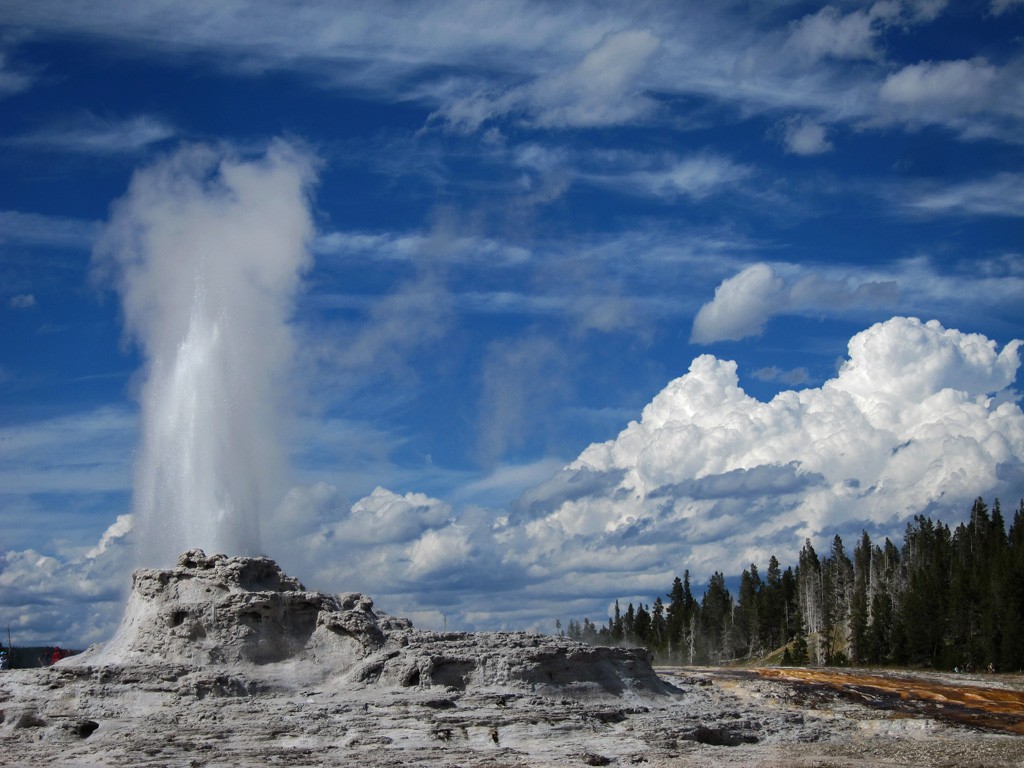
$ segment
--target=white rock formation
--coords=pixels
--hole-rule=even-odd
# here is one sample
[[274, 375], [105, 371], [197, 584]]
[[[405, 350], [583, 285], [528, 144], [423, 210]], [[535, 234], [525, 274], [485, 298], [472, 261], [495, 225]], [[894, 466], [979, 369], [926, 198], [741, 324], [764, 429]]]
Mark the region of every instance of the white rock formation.
[[267, 558], [210, 556], [195, 548], [183, 554], [172, 570], [137, 570], [133, 575], [133, 588], [118, 631], [111, 640], [63, 663], [68, 665], [146, 668], [171, 665], [231, 669], [252, 678], [409, 688], [438, 686], [459, 690], [521, 690], [575, 697], [658, 696], [669, 689], [654, 673], [646, 650], [596, 647], [562, 638], [519, 632], [427, 632], [414, 629], [410, 621], [374, 612], [372, 599], [359, 593], [331, 595], [309, 590]]

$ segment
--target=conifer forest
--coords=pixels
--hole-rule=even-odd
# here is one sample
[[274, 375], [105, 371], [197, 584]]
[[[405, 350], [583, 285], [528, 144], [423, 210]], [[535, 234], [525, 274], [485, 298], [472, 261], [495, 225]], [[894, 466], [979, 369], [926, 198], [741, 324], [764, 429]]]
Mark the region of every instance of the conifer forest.
[[990, 507], [979, 497], [974, 503], [968, 521], [953, 528], [920, 514], [908, 523], [901, 548], [888, 539], [877, 545], [864, 531], [852, 549], [836, 534], [827, 553], [817, 553], [808, 539], [800, 550], [798, 563], [784, 568], [773, 555], [762, 574], [755, 563], [742, 573], [737, 596], [730, 593], [723, 574], [715, 571], [699, 601], [692, 593], [688, 570], [650, 604], [628, 605], [623, 611], [617, 600], [612, 617], [603, 626], [571, 619], [561, 633], [590, 643], [647, 646], [659, 664], [718, 664], [765, 659], [783, 665], [888, 665], [962, 669], [995, 667], [998, 671], [1024, 670], [1024, 501], [1020, 502], [1008, 530], [998, 499]]

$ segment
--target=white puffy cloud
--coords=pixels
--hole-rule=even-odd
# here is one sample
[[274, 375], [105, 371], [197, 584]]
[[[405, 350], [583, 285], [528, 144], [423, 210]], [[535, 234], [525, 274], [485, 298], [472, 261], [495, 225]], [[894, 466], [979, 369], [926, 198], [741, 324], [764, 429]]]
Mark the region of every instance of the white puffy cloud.
[[[911, 318], [895, 318], [856, 335], [849, 344], [850, 357], [837, 376], [819, 388], [783, 392], [766, 404], [748, 397], [738, 385], [735, 364], [706, 355], [695, 360], [688, 374], [672, 382], [616, 440], [590, 446], [570, 468], [588, 472], [624, 471], [624, 478], [614, 493], [562, 503], [544, 519], [566, 530], [619, 531], [634, 527], [664, 531], [674, 525], [674, 538], [708, 542], [739, 566], [738, 554], [754, 546], [756, 535], [778, 542], [781, 532], [791, 539], [864, 525], [892, 533], [909, 515], [936, 508], [957, 516], [977, 494], [1024, 491], [1024, 415], [1015, 403], [991, 397], [1012, 385], [1019, 363], [1018, 340], [997, 352], [995, 343], [978, 334], [965, 334]], [[742, 498], [744, 530], [730, 530], [729, 521], [738, 522], [736, 500]]]
[[759, 263], [748, 267], [735, 276], [724, 281], [716, 288], [714, 299], [700, 309], [694, 321], [691, 339], [693, 343], [705, 344], [720, 340], [736, 340], [761, 333], [767, 320], [786, 306], [787, 299], [783, 282], [768, 265]]
[[826, 128], [822, 125], [806, 118], [798, 119], [786, 123], [784, 138], [786, 149], [789, 153], [805, 156], [822, 154], [830, 151], [834, 148], [832, 143], [828, 140]]
[[[324, 485], [292, 490], [290, 510], [279, 510], [280, 525], [294, 534], [274, 540], [317, 588], [365, 590], [388, 610], [413, 612], [433, 627], [446, 615], [451, 627], [531, 626], [550, 630], [555, 618], [583, 614], [602, 621], [605, 607], [616, 597], [650, 600], [687, 567], [697, 585], [714, 570], [736, 573], [752, 561], [763, 565], [771, 554], [792, 563], [805, 536], [822, 543], [838, 533], [849, 539], [867, 528], [873, 537], [898, 537], [911, 515], [926, 512], [951, 523], [965, 516], [977, 495], [1011, 500], [1024, 493], [1024, 417], [1012, 388], [1019, 365], [1019, 340], [1000, 348], [988, 338], [900, 316], [868, 328], [849, 340], [849, 357], [836, 376], [821, 386], [782, 392], [767, 403], [751, 398], [740, 386], [735, 363], [704, 355], [694, 360], [688, 373], [669, 383], [615, 439], [589, 446], [573, 463], [526, 492], [507, 509], [451, 508], [437, 499], [380, 489], [349, 507]], [[364, 531], [379, 525], [382, 535], [345, 538], [341, 531]]]
[[835, 313], [850, 308], [894, 303], [898, 285], [892, 279], [880, 280], [871, 275], [831, 273], [827, 270], [812, 271], [781, 265], [789, 274], [785, 281], [769, 264], [757, 263], [745, 268], [736, 275], [723, 281], [716, 289], [714, 299], [702, 306], [695, 317], [691, 334], [691, 343], [707, 344], [723, 340], [737, 340], [761, 334], [767, 321], [773, 316], [780, 313], [813, 311]]
[[844, 15], [835, 6], [826, 6], [816, 13], [809, 14], [794, 24], [787, 44], [813, 61], [827, 56], [847, 59], [874, 58], [877, 54], [874, 43], [875, 31], [872, 27], [872, 17], [867, 11], [861, 10]]
[[93, 643], [109, 639], [117, 625], [131, 582], [130, 576], [133, 560], [131, 515], [122, 515], [105, 531], [98, 544], [83, 555], [76, 552], [41, 553], [32, 549], [0, 551], [0, 603], [5, 629], [9, 627], [12, 641], [19, 646], [53, 645], [82, 649]]
[[[805, 536], [823, 545], [836, 533], [850, 539], [866, 528], [874, 538], [898, 537], [910, 516], [925, 512], [951, 523], [963, 518], [978, 495], [1011, 501], [1024, 493], [1024, 415], [1012, 389], [1020, 362], [1019, 340], [1000, 348], [989, 338], [898, 316], [869, 328], [850, 339], [847, 359], [836, 376], [819, 387], [785, 391], [766, 403], [747, 395], [740, 386], [735, 363], [702, 354], [685, 374], [669, 383], [615, 439], [589, 446], [575, 461], [525, 493], [505, 510], [457, 507], [418, 492], [398, 493], [381, 488], [349, 505], [337, 488], [322, 482], [293, 488], [278, 508], [262, 520], [266, 553], [312, 588], [330, 591], [363, 590], [387, 611], [411, 616], [426, 627], [551, 629], [555, 618], [583, 614], [600, 621], [613, 598], [651, 601], [686, 567], [697, 586], [715, 570], [736, 573], [751, 562], [763, 565], [771, 554], [792, 563]], [[46, 554], [30, 550], [6, 552], [0, 560], [0, 599], [19, 641], [79, 645], [109, 636], [117, 622], [131, 564], [132, 518], [122, 515], [104, 532], [96, 546]]]
[[994, 87], [999, 75], [998, 70], [981, 57], [976, 59], [935, 62], [928, 61], [907, 66], [887, 77], [880, 87], [880, 99], [905, 111], [907, 115], [927, 117], [978, 111], [989, 107], [992, 101]]

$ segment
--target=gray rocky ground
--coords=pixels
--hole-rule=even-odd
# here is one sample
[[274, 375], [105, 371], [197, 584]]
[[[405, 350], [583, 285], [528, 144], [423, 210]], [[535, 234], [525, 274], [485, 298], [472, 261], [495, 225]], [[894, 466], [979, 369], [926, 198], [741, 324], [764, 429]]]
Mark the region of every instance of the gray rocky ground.
[[949, 722], [925, 712], [870, 706], [846, 698], [829, 687], [704, 670], [653, 670], [643, 651], [587, 647], [561, 638], [522, 633], [430, 633], [374, 611], [370, 599], [356, 594], [333, 596], [308, 591], [265, 558], [211, 558], [192, 550], [170, 571], [137, 571], [121, 628], [109, 643], [47, 669], [10, 671], [0, 675], [0, 764], [16, 766], [544, 766], [548, 765], [741, 766], [1024, 766], [1024, 736]]

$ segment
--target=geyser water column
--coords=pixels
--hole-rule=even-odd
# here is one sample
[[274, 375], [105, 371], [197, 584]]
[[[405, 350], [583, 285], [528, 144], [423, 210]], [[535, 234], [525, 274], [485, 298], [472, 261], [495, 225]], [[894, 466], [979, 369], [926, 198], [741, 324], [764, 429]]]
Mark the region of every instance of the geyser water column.
[[308, 193], [315, 178], [313, 158], [291, 145], [277, 140], [262, 157], [246, 159], [220, 147], [190, 146], [134, 174], [126, 195], [113, 205], [111, 218], [93, 253], [98, 277], [113, 281], [122, 300], [126, 336], [140, 346], [146, 360], [141, 391], [141, 446], [137, 456], [133, 508], [140, 563], [152, 567], [170, 567], [180, 552], [193, 547], [235, 555], [259, 554], [259, 517], [274, 505], [285, 459], [281, 445], [294, 340], [289, 322], [301, 275], [311, 262], [307, 246], [313, 233]]

